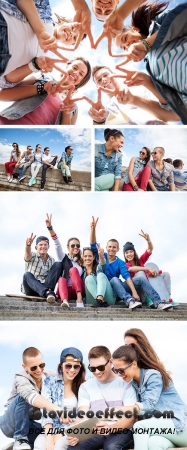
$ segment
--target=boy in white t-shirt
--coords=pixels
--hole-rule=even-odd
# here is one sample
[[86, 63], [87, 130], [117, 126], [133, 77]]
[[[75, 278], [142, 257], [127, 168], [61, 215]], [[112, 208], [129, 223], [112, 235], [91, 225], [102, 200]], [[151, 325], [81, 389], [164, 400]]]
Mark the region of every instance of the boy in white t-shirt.
[[46, 172], [48, 168], [54, 169], [54, 167], [56, 164], [58, 157], [58, 155], [52, 155], [51, 156], [49, 147], [45, 147], [44, 149], [44, 153], [42, 156], [42, 160], [43, 166], [42, 171], [41, 188], [40, 190], [44, 190], [45, 183], [46, 179]]
[[[98, 419], [98, 422], [102, 421], [102, 418], [107, 417], [107, 412], [104, 411], [108, 409], [108, 417], [110, 420], [110, 408], [117, 408], [117, 410], [121, 410], [123, 406], [128, 406], [136, 404], [136, 393], [131, 383], [125, 383], [120, 377], [116, 376], [112, 370], [111, 354], [108, 348], [103, 346], [98, 346], [91, 349], [88, 356], [89, 362], [89, 369], [93, 374], [93, 378], [88, 379], [87, 381], [80, 386], [78, 396], [78, 411], [82, 411], [82, 416], [89, 410], [93, 411], [94, 413], [103, 412]], [[124, 448], [133, 448], [133, 436], [130, 429], [123, 433], [119, 433], [103, 435], [94, 434], [92, 438], [78, 443], [78, 438], [68, 438], [70, 445], [68, 446], [68, 450], [74, 448], [77, 450], [100, 450], [101, 448], [105, 450], [121, 450]], [[111, 417], [115, 413], [111, 411]], [[129, 429], [131, 425], [129, 421]]]

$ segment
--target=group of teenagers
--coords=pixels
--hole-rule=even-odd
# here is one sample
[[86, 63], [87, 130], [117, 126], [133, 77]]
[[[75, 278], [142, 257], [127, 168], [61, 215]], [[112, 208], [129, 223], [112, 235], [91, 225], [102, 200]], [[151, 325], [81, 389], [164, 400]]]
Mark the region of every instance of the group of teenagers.
[[[6, 409], [4, 415], [0, 417], [0, 429], [9, 438], [13, 437], [15, 441], [6, 446], [6, 450], [69, 450], [75, 447], [78, 450], [123, 450], [127, 449], [144, 450], [166, 450], [170, 448], [187, 447], [187, 408], [176, 389], [170, 373], [164, 366], [142, 329], [132, 328], [125, 332], [123, 345], [116, 349], [112, 354], [106, 346], [99, 345], [91, 348], [88, 355], [90, 377], [86, 378], [86, 373], [82, 352], [74, 347], [64, 348], [61, 352], [56, 374], [45, 368], [45, 363], [41, 351], [34, 347], [26, 348], [23, 353], [22, 372], [15, 374], [11, 394], [5, 405]], [[64, 430], [74, 425], [81, 426], [82, 431], [89, 426], [83, 422], [88, 411], [92, 411], [98, 419], [94, 429], [98, 431], [83, 440], [72, 434], [66, 434]], [[74, 410], [78, 412], [73, 420], [70, 412]], [[38, 408], [43, 409], [43, 414], [36, 416]], [[40, 417], [41, 423], [35, 421]]]
[[[49, 238], [45, 236], [41, 236], [37, 237], [35, 246], [36, 252], [33, 252], [31, 248], [36, 236], [32, 233], [30, 237], [26, 239], [25, 253], [24, 257], [25, 261], [25, 271], [21, 288], [22, 292], [28, 296], [45, 298], [48, 303], [55, 303], [58, 297], [60, 303], [63, 308], [69, 308], [69, 304], [68, 300], [76, 300], [76, 304], [77, 308], [84, 308], [85, 304], [95, 308], [110, 307], [119, 301], [121, 305], [127, 308], [133, 309], [142, 307], [142, 301], [145, 301], [148, 308], [155, 308], [161, 311], [171, 309], [178, 306], [177, 302], [172, 301], [171, 297], [171, 280], [168, 272], [163, 272], [161, 275], [168, 294], [167, 298], [162, 299], [150, 283], [148, 276], [155, 277], [159, 275], [159, 271], [153, 270], [149, 265], [145, 265], [152, 253], [153, 249], [153, 245], [148, 234], [141, 231], [140, 236], [146, 240], [147, 244], [147, 249], [139, 258], [136, 252], [134, 245], [130, 242], [126, 242], [123, 247], [124, 261], [116, 256], [119, 250], [119, 242], [115, 239], [111, 239], [107, 242], [106, 251], [97, 243], [96, 236], [96, 228], [98, 220], [93, 217], [90, 228], [90, 246], [83, 248], [82, 253], [79, 239], [75, 237], [68, 238], [67, 247], [67, 254], [63, 250], [57, 235], [52, 226], [52, 216], [47, 214], [46, 225], [55, 247], [57, 262], [48, 254], [49, 246]], [[141, 292], [136, 291], [140, 288]], [[56, 294], [55, 290], [57, 284]]]
[[[185, 3], [180, 4], [169, 12], [168, 8], [168, 2], [145, 3], [141, 0], [126, 0], [119, 6], [119, 0], [112, 0], [109, 4], [100, 0], [92, 0], [93, 12], [97, 19], [104, 22], [103, 31], [95, 43], [91, 28], [91, 12], [85, 0], [68, 0], [73, 5], [75, 12], [74, 19], [65, 18], [62, 4], [62, 16], [56, 14], [56, 24], [53, 19], [49, 0], [30, 0], [26, 2], [22, 0], [2, 0], [0, 11], [0, 26], [2, 47], [1, 54], [0, 79], [0, 101], [15, 101], [12, 105], [1, 112], [0, 124], [76, 124], [78, 109], [76, 102], [84, 99], [92, 106], [88, 112], [96, 125], [105, 123], [111, 111], [120, 112], [121, 105], [131, 105], [132, 109], [139, 108], [140, 122], [130, 122], [136, 124], [141, 123], [141, 109], [151, 114], [149, 123], [155, 118], [162, 122], [175, 121], [187, 124], [187, 93], [186, 82], [187, 42], [186, 38], [187, 10]], [[117, 65], [118, 72], [113, 72], [109, 66], [98, 65], [91, 68], [90, 62], [80, 55], [68, 60], [61, 52], [76, 50], [81, 42], [87, 35], [91, 48], [95, 50], [103, 38], [108, 38], [108, 49], [109, 57], [119, 57], [124, 56], [125, 60]], [[85, 95], [76, 98], [71, 96], [90, 81], [91, 73], [98, 89], [98, 96], [95, 102]], [[148, 89], [155, 96], [156, 101], [133, 94], [128, 88], [132, 86], [142, 86]], [[130, 61], [138, 62], [145, 58], [147, 73], [125, 69], [123, 66]], [[112, 42], [115, 37], [115, 44], [126, 53], [112, 55]], [[107, 92], [110, 100], [108, 105], [103, 105], [101, 97], [101, 91]], [[45, 73], [53, 72], [53, 68], [60, 72], [59, 82]], [[132, 11], [131, 26], [125, 26], [124, 21]], [[115, 78], [122, 78], [125, 85], [122, 89]], [[53, 52], [57, 58], [47, 57], [47, 51]], [[122, 110], [122, 115], [126, 124], [125, 115]]]
[[187, 174], [182, 172], [183, 164], [182, 160], [177, 159], [173, 161], [169, 158], [164, 159], [165, 152], [164, 148], [159, 146], [154, 148], [152, 152], [148, 147], [143, 147], [139, 152], [139, 156], [133, 156], [130, 161], [129, 167], [122, 174], [122, 155], [121, 148], [123, 147], [125, 139], [124, 135], [121, 130], [105, 128], [104, 135], [105, 143], [95, 144], [95, 191], [107, 191], [111, 189], [114, 191], [118, 191], [121, 186], [121, 179], [124, 175], [124, 182], [122, 186], [122, 191], [168, 191], [183, 190], [187, 189]]
[[29, 167], [30, 168], [31, 176], [29, 183], [30, 187], [36, 183], [36, 178], [40, 169], [42, 168], [41, 179], [41, 185], [40, 190], [44, 190], [46, 179], [46, 172], [49, 168], [53, 170], [57, 163], [57, 168], [61, 170], [64, 182], [67, 184], [72, 181], [71, 174], [71, 162], [73, 158], [73, 147], [70, 145], [66, 146], [60, 158], [56, 155], [51, 154], [49, 147], [45, 147], [43, 151], [41, 145], [39, 144], [36, 145], [35, 151], [33, 151], [32, 146], [28, 145], [26, 150], [21, 153], [20, 149], [18, 144], [14, 142], [12, 145], [13, 149], [11, 152], [10, 159], [9, 161], [5, 163], [5, 169], [7, 176], [8, 182], [10, 183], [14, 182], [13, 173], [14, 168], [18, 174], [18, 178], [14, 178], [20, 182], [25, 179], [26, 175], [25, 174]]

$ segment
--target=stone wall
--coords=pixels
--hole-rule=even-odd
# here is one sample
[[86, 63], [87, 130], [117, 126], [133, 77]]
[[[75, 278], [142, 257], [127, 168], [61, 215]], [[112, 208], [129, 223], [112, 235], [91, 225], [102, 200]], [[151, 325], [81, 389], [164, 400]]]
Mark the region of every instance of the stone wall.
[[[91, 191], [91, 173], [83, 171], [71, 171], [73, 183], [65, 184], [62, 175], [61, 171], [58, 169], [48, 169], [46, 173], [46, 178], [45, 191]], [[30, 188], [28, 184], [31, 177], [30, 168], [25, 172], [26, 177], [23, 181], [19, 182], [16, 177], [13, 182], [9, 183], [6, 176], [4, 164], [0, 164], [0, 190], [4, 190], [9, 191], [9, 190], [28, 191], [39, 191], [40, 189], [42, 168], [40, 170], [37, 176], [36, 180], [36, 184], [31, 187]], [[17, 176], [15, 169], [15, 177]]]

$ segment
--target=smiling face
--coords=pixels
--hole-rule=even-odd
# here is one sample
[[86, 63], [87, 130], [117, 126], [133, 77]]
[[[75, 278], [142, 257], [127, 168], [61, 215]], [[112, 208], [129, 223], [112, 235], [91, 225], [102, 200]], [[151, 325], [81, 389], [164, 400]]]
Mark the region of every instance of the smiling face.
[[114, 368], [123, 371], [123, 373], [118, 373], [118, 377], [119, 375], [126, 383], [130, 382], [136, 373], [137, 369], [137, 364], [134, 360], [132, 363], [133, 364], [124, 361], [120, 359], [113, 359], [112, 361]]
[[114, 11], [120, 0], [92, 0], [92, 9], [94, 14], [97, 19], [103, 21]]
[[108, 89], [113, 89], [114, 86], [112, 81], [110, 78], [110, 77], [112, 74], [112, 73], [109, 69], [105, 68], [102, 68], [96, 71], [94, 75], [94, 80], [97, 86], [101, 86]]
[[115, 39], [115, 44], [123, 50], [128, 50], [129, 46], [141, 40], [142, 40], [143, 36], [142, 35], [138, 29], [132, 27], [132, 29], [130, 29], [119, 34], [117, 36]]
[[78, 27], [76, 27], [74, 22], [71, 23], [65, 22], [57, 27], [57, 39], [61, 41], [63, 44], [68, 45], [75, 45], [79, 31]]
[[144, 148], [142, 148], [139, 153], [139, 156], [142, 161], [144, 161], [147, 157], [147, 150]]
[[78, 254], [80, 250], [80, 244], [79, 240], [75, 239], [72, 239], [69, 243], [68, 248], [67, 246], [69, 254], [73, 257], [76, 257]]
[[66, 71], [68, 75], [68, 84], [70, 83], [75, 85], [76, 86], [83, 81], [83, 80], [87, 74], [88, 70], [85, 63], [81, 60], [78, 60], [78, 59], [74, 61], [67, 65]]
[[66, 361], [62, 363], [63, 380], [66, 382], [67, 381], [73, 381], [74, 378], [79, 374], [81, 367], [81, 362], [76, 360], [75, 362], [73, 355], [69, 355], [66, 357]]
[[133, 250], [127, 250], [124, 255], [127, 261], [127, 262], [131, 262], [131, 264], [134, 259], [135, 253]]
[[86, 249], [85, 251], [84, 249], [83, 255], [84, 265], [87, 266], [92, 266], [93, 262], [95, 259], [95, 258], [91, 250]]
[[[27, 357], [25, 360], [25, 364], [22, 364], [22, 366], [37, 382], [37, 380], [39, 381], [42, 377], [43, 371], [44, 373], [44, 368], [41, 368], [38, 366], [44, 362], [41, 353], [40, 353], [35, 357]], [[35, 367], [37, 368], [33, 371], [30, 369], [33, 368]]]
[[105, 367], [103, 371], [99, 371], [97, 368], [95, 372], [93, 372], [93, 376], [99, 381], [105, 383], [114, 377], [114, 375], [112, 371], [112, 365], [110, 360], [106, 365], [107, 361], [104, 356], [100, 356], [102, 357], [94, 358], [90, 358], [89, 363], [90, 366], [93, 367], [104, 366], [105, 364]]
[[110, 257], [115, 257], [117, 252], [119, 251], [119, 247], [118, 243], [114, 241], [115, 242], [111, 241], [108, 241], [106, 248], [107, 252]]
[[46, 255], [48, 251], [49, 248], [49, 244], [46, 242], [48, 241], [42, 240], [36, 245], [36, 248], [38, 252], [39, 255], [42, 256]]
[[107, 142], [111, 141], [110, 142], [111, 146], [114, 151], [118, 151], [123, 147], [124, 143], [124, 136], [120, 136], [122, 135], [116, 137], [114, 136], [110, 136], [109, 140]]
[[162, 160], [164, 156], [164, 152], [160, 147], [156, 147], [156, 149], [155, 147], [152, 153], [152, 157], [155, 162], [158, 162]]

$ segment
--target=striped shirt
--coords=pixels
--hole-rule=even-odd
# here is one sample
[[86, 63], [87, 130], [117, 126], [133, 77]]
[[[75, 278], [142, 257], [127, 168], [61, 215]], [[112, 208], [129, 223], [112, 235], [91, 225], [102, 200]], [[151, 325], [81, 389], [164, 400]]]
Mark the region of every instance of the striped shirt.
[[[40, 257], [38, 253], [36, 253], [32, 252], [32, 257], [30, 261], [25, 261], [25, 272], [29, 272], [33, 274], [36, 279], [42, 283], [45, 283], [45, 280], [51, 268], [55, 261], [55, 259], [48, 255], [47, 254], [48, 257], [46, 262]], [[21, 291], [25, 294], [24, 288], [22, 284], [21, 287]]]
[[171, 87], [180, 93], [184, 102], [187, 103], [187, 39], [183, 37], [162, 44], [158, 49], [154, 50], [147, 55], [148, 57], [150, 68], [153, 75], [156, 79], [163, 84]]

